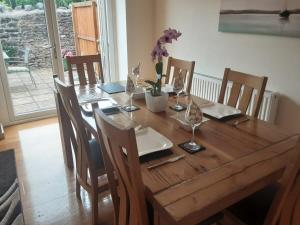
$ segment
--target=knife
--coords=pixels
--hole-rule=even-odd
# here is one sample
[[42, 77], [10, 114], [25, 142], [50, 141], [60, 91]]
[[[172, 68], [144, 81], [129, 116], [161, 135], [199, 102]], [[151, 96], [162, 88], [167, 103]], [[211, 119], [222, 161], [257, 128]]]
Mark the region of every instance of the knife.
[[185, 155], [181, 155], [174, 157], [164, 161], [154, 164], [146, 168], [150, 169], [148, 170], [155, 168], [156, 168], [163, 165], [170, 163], [175, 162], [185, 157]]
[[249, 118], [245, 118], [234, 122], [233, 125], [236, 126], [242, 123], [246, 122], [250, 120]]

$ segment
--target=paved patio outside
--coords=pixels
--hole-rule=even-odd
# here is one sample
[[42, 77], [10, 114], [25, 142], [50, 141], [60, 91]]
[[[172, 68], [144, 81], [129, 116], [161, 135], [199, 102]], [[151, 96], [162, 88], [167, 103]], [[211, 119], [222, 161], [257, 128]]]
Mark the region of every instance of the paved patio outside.
[[10, 91], [12, 99], [14, 112], [16, 116], [33, 112], [43, 111], [55, 108], [55, 102], [53, 93], [53, 89], [54, 85], [52, 75], [52, 68], [44, 68], [42, 69], [32, 69], [33, 76], [36, 83], [36, 88], [31, 80], [29, 75], [27, 72], [9, 73], [7, 74]]

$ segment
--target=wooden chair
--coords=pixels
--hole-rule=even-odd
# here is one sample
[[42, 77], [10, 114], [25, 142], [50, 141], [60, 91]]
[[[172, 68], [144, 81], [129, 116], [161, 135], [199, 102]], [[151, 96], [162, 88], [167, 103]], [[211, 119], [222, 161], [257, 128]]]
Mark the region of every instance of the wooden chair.
[[59, 126], [60, 134], [64, 159], [66, 165], [69, 169], [73, 170], [74, 166], [73, 163], [72, 146], [76, 146], [77, 144], [76, 143], [75, 134], [74, 134], [72, 125], [67, 113], [64, 108], [60, 95], [57, 91], [56, 89], [53, 90], [56, 106], [57, 114]]
[[[254, 90], [254, 88], [257, 92], [255, 98], [254, 106], [253, 108], [252, 117], [257, 118], [259, 114], [259, 112], [263, 97], [268, 77], [259, 77], [239, 72], [231, 70], [230, 68], [226, 68], [224, 75], [221, 89], [219, 97], [218, 102], [224, 104], [225, 102], [225, 96], [227, 85], [229, 81], [233, 82], [232, 87], [227, 105], [238, 108], [245, 114], [249, 106]], [[242, 90], [243, 87], [243, 92]], [[241, 94], [242, 91], [242, 96]]]
[[[183, 75], [185, 79], [185, 86], [184, 91], [189, 94], [190, 94], [191, 87], [193, 78], [194, 69], [195, 65], [195, 61], [187, 61], [179, 59], [174, 58], [169, 56], [168, 61], [166, 73], [166, 78], [165, 83], [170, 84], [172, 83], [173, 79], [181, 73], [182, 77]], [[173, 67], [173, 73], [171, 76], [171, 70]]]
[[[148, 225], [153, 218], [154, 224], [159, 225], [160, 223], [158, 217], [154, 218], [150, 216], [149, 211], [147, 207], [144, 190], [145, 190], [142, 179], [141, 171], [136, 140], [135, 132], [133, 127], [125, 127], [116, 123], [102, 112], [100, 109], [95, 109], [95, 119], [96, 121], [100, 144], [103, 150], [103, 155], [107, 171], [108, 178], [115, 210], [115, 224], [122, 225]], [[200, 225], [211, 225], [217, 223], [223, 216], [222, 212], [211, 217], [199, 224]], [[127, 153], [127, 158], [124, 152], [124, 148]], [[157, 216], [157, 215], [154, 211], [154, 215]]]
[[97, 179], [106, 174], [104, 163], [102, 156], [101, 150], [96, 139], [89, 139], [85, 128], [81, 114], [80, 107], [76, 95], [75, 91], [73, 86], [66, 85], [57, 78], [56, 77], [55, 82], [56, 88], [62, 103], [65, 109], [65, 111], [73, 126], [76, 134], [76, 142], [74, 143], [72, 142], [75, 157], [76, 161], [76, 194], [79, 199], [80, 197], [80, 189], [81, 185], [91, 196], [92, 206], [92, 224], [97, 224], [98, 212], [98, 194], [108, 189], [108, 184], [106, 179]]
[[[70, 84], [74, 85], [74, 78], [73, 74], [72, 65], [76, 65], [77, 72], [80, 86], [81, 85], [92, 84], [96, 84], [97, 80], [95, 71], [94, 67], [94, 63], [97, 63], [97, 67], [98, 79], [103, 83], [104, 83], [103, 70], [102, 71], [101, 55], [99, 54], [97, 55], [76, 56], [68, 57], [66, 58], [67, 62], [68, 70], [68, 76]], [[86, 67], [88, 82], [87, 81], [85, 71], [85, 65], [86, 65]]]
[[[116, 174], [118, 182], [118, 186], [116, 192], [112, 197], [118, 196], [116, 201], [119, 205], [118, 210], [118, 219], [117, 224], [121, 225], [148, 225], [148, 218], [146, 202], [144, 194], [144, 188], [142, 180], [137, 147], [134, 128], [128, 127], [127, 129], [116, 124], [106, 116], [104, 114], [101, 110], [97, 109], [95, 112], [95, 117], [98, 128], [98, 132], [102, 132], [100, 138], [105, 146], [106, 154], [114, 168], [115, 172], [111, 174], [112, 178], [108, 180], [114, 180], [114, 174]], [[123, 149], [127, 149], [127, 157], [123, 154]]]
[[298, 225], [300, 220], [300, 153], [300, 142], [296, 147], [297, 152], [295, 151], [294, 159], [286, 168], [284, 172], [283, 177], [280, 182], [265, 188], [262, 190], [257, 192], [249, 197], [230, 207], [225, 213], [224, 221], [221, 222], [222, 225]]

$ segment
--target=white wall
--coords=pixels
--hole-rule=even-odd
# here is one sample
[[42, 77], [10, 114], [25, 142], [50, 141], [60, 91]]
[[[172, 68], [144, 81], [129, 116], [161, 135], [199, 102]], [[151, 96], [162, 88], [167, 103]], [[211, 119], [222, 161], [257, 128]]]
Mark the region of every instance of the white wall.
[[154, 17], [153, 19], [154, 11], [154, 0], [114, 0], [113, 12], [115, 23], [115, 30], [116, 38], [115, 36], [116, 51], [117, 71], [120, 80], [124, 80], [131, 71], [131, 68], [141, 62], [141, 73], [142, 77], [150, 77], [154, 76], [154, 66], [151, 60], [150, 54], [153, 46], [154, 46]]
[[143, 77], [153, 77], [155, 73], [154, 72], [154, 66], [151, 60], [150, 54], [155, 43], [154, 40], [154, 0], [127, 0], [127, 25], [128, 59], [128, 64], [130, 72], [132, 67], [137, 65], [140, 61], [142, 63], [141, 68], [141, 72]]
[[271, 36], [240, 34], [222, 33], [218, 32], [219, 13], [221, 0], [188, 0], [184, 1], [180, 0], [155, 0], [155, 26], [156, 36], [159, 36], [162, 30], [169, 27], [179, 29], [183, 34], [181, 38], [170, 47], [170, 53], [175, 57], [196, 61], [196, 65], [195, 72], [221, 77], [223, 76], [224, 68], [227, 67], [244, 72], [257, 75], [264, 75], [269, 77], [267, 88], [268, 90], [277, 91], [284, 95], [280, 101], [279, 110], [276, 122], [279, 126], [293, 131], [300, 132], [300, 38], [290, 38]]

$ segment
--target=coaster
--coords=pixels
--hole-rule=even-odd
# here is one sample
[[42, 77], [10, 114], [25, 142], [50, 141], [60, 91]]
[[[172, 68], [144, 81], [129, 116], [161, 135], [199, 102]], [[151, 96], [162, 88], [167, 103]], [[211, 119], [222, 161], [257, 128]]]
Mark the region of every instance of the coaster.
[[176, 96], [177, 96], [177, 93], [173, 91], [169, 92], [168, 91], [169, 97]]
[[122, 109], [127, 112], [131, 112], [141, 109], [137, 106], [133, 105], [132, 106], [126, 105], [128, 106], [123, 106]]
[[183, 111], [187, 109], [186, 105], [184, 105], [180, 104], [181, 108], [180, 109], [175, 107], [177, 105], [174, 105], [170, 106], [170, 109], [175, 110], [173, 111], [179, 112]]
[[111, 115], [116, 114], [120, 112], [120, 109], [117, 107], [112, 107], [110, 108], [106, 108], [102, 109], [102, 112], [106, 114], [107, 115]]
[[197, 143], [199, 146], [200, 147], [196, 150], [192, 150], [186, 147], [185, 145], [191, 141], [188, 141], [180, 144], [178, 144], [179, 147], [191, 154], [193, 154], [200, 151], [204, 151], [206, 148], [202, 145], [198, 143]]

